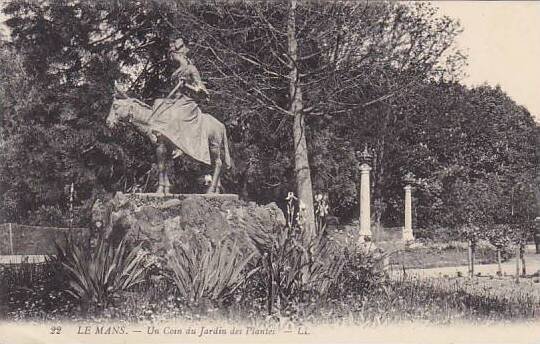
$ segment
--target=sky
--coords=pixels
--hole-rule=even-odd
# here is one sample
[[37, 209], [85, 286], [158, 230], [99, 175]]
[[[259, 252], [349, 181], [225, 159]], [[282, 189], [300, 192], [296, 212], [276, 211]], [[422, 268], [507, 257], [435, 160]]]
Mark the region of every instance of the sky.
[[540, 124], [540, 1], [437, 1], [432, 3], [439, 8], [442, 14], [459, 20], [464, 32], [457, 38], [457, 45], [468, 54], [468, 66], [464, 69], [468, 75], [461, 81], [465, 84], [472, 86], [481, 84], [485, 82], [493, 86], [498, 85], [517, 103], [526, 107]]
[[[486, 83], [493, 86], [498, 85], [513, 99], [519, 104], [525, 106], [531, 113], [537, 122], [540, 123], [540, 1], [432, 1], [434, 5], [440, 9], [441, 15], [446, 15], [459, 20], [464, 31], [457, 39], [457, 43], [461, 50], [468, 54], [468, 65], [465, 69], [466, 76], [462, 81], [465, 85], [474, 86]], [[0, 22], [6, 19], [0, 13]], [[0, 0], [0, 7], [4, 1]], [[0, 32], [3, 31], [0, 24]]]

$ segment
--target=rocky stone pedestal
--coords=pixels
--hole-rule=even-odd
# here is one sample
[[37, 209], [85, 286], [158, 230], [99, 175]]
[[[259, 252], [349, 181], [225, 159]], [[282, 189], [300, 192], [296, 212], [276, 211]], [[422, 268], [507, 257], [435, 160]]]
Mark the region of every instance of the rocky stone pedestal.
[[212, 242], [216, 242], [227, 239], [235, 240], [241, 245], [254, 245], [253, 237], [264, 237], [266, 233], [283, 228], [285, 224], [285, 219], [282, 211], [273, 203], [263, 206], [239, 200], [237, 195], [229, 194], [126, 194], [118, 193], [108, 202], [97, 202], [93, 209], [93, 221], [102, 231], [105, 236], [116, 241], [125, 238], [131, 239], [143, 243], [146, 248], [156, 255], [165, 257], [166, 253], [177, 243], [186, 242], [191, 235], [202, 235]]

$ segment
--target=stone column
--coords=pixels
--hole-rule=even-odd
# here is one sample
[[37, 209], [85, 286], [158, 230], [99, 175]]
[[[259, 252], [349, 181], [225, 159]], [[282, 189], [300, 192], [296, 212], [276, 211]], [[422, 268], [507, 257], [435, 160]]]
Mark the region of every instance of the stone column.
[[403, 239], [405, 242], [414, 240], [412, 228], [412, 186], [408, 185], [404, 187], [405, 192], [404, 207], [404, 220]]
[[360, 224], [359, 240], [361, 243], [366, 241], [366, 237], [371, 238], [372, 234], [371, 229], [371, 223], [370, 200], [370, 175], [371, 167], [366, 163], [360, 164], [360, 194], [359, 198], [360, 208], [360, 216], [359, 220]]

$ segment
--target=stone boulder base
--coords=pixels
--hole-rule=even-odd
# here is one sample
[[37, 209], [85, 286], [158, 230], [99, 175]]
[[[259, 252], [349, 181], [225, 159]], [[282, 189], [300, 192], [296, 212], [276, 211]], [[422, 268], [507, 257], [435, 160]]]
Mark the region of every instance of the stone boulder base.
[[236, 240], [242, 247], [253, 246], [262, 237], [266, 237], [273, 231], [281, 229], [285, 226], [285, 219], [282, 211], [273, 203], [263, 206], [250, 202], [240, 201], [236, 195], [226, 194], [173, 194], [164, 196], [160, 194], [127, 194], [117, 193], [113, 199], [105, 203], [97, 202], [93, 209], [93, 223], [101, 224], [105, 235], [112, 240], [117, 241], [125, 237], [131, 239], [144, 242], [144, 246], [153, 253], [164, 258], [167, 252], [179, 243], [187, 241], [191, 235], [201, 235], [212, 242], [217, 242], [227, 239]]

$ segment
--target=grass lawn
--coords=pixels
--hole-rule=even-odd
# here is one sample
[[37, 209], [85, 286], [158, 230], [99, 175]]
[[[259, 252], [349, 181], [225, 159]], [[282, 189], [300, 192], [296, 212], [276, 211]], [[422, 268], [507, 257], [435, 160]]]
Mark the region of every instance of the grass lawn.
[[533, 303], [540, 307], [540, 279], [536, 277], [520, 278], [518, 284], [512, 276], [499, 277], [489, 276], [471, 278], [467, 277], [432, 277], [425, 279], [437, 289], [450, 291], [457, 290], [464, 292], [468, 294], [500, 299], [512, 299], [516, 301], [530, 302], [532, 306]]

